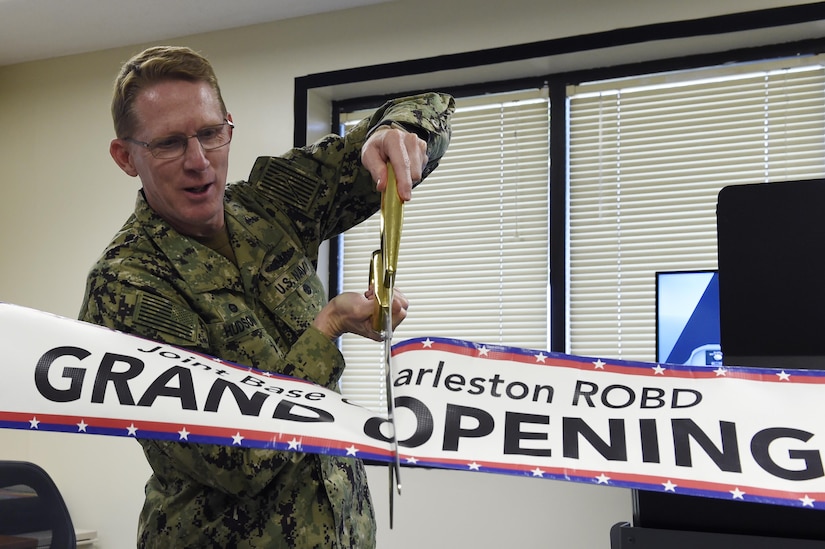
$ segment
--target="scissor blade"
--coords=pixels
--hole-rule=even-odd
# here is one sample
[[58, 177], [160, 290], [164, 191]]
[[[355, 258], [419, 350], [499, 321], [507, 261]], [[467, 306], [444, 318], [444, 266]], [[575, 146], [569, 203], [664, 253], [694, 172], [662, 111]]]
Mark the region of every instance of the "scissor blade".
[[[391, 357], [392, 349], [392, 328], [391, 313], [386, 314], [386, 323], [384, 332], [385, 336], [383, 340], [384, 364], [385, 377], [387, 400], [387, 409], [388, 421], [392, 427], [391, 444], [393, 456], [393, 460], [391, 464], [391, 471], [394, 471], [396, 488], [397, 492], [401, 494], [400, 467], [400, 458], [398, 450], [398, 443], [395, 419], [395, 412], [393, 388], [393, 377]], [[391, 482], [390, 492], [393, 488]]]
[[397, 450], [397, 440], [395, 431], [394, 410], [394, 400], [392, 388], [391, 349], [391, 332], [388, 332], [385, 327], [383, 334], [383, 339], [382, 343], [383, 351], [383, 361], [382, 368], [385, 374], [385, 380], [387, 400], [387, 417], [392, 431], [391, 436], [391, 446], [393, 453], [393, 460], [388, 466], [388, 486], [389, 508], [389, 525], [392, 530], [394, 523], [394, 485], [398, 481], [397, 472], [398, 455]]

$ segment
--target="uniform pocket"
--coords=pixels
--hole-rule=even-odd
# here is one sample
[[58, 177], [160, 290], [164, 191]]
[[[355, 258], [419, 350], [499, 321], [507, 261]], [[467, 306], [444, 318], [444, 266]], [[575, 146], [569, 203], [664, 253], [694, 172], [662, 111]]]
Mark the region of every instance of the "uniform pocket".
[[298, 335], [307, 329], [325, 304], [326, 300], [323, 286], [311, 262], [304, 255], [296, 254], [296, 256], [282, 268], [270, 270], [261, 268], [259, 280], [259, 292], [261, 303], [286, 327]]

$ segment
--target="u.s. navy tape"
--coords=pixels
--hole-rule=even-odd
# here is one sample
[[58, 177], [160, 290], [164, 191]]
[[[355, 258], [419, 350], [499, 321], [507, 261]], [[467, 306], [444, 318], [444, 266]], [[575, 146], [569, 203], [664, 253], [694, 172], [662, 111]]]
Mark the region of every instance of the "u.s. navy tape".
[[[620, 361], [474, 343], [429, 336], [400, 342], [393, 348], [396, 425], [403, 465], [504, 474], [812, 508], [825, 508], [822, 442], [825, 437], [825, 371], [736, 367], [702, 367]], [[181, 349], [19, 306], [0, 303], [0, 428], [148, 438], [350, 456], [379, 461], [392, 460], [385, 417], [350, 403], [342, 395], [304, 381], [266, 373]]]

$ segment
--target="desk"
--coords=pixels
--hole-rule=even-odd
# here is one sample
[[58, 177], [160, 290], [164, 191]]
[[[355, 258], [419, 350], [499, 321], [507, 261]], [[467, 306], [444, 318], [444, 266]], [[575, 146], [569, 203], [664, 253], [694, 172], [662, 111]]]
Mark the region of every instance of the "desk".
[[36, 539], [24, 537], [14, 536], [0, 535], [0, 549], [37, 549], [38, 543]]

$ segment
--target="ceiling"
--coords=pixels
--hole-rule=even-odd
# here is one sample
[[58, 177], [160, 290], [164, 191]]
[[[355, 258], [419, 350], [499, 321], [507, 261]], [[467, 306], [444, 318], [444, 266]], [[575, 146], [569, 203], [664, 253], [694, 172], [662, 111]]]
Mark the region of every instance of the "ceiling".
[[380, 3], [387, 0], [125, 0], [0, 0], [0, 66], [55, 57], [174, 38], [194, 34], [232, 28]]

